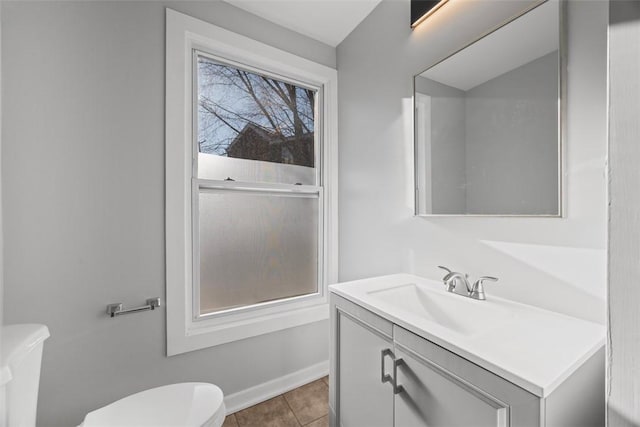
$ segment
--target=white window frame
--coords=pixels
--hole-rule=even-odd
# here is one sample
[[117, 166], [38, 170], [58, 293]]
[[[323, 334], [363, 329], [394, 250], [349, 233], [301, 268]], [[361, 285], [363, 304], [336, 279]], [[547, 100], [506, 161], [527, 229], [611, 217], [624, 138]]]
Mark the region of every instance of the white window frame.
[[[336, 70], [167, 8], [166, 13], [166, 142], [165, 152], [166, 174], [165, 181], [166, 249], [167, 355], [169, 356], [298, 326], [328, 318], [328, 284], [337, 282], [337, 74]], [[255, 69], [303, 83], [318, 89], [322, 101], [320, 126], [322, 159], [319, 165], [319, 220], [321, 227], [322, 250], [319, 254], [320, 270], [317, 293], [253, 306], [246, 310], [230, 310], [225, 313], [197, 318], [194, 305], [192, 231], [194, 209], [192, 207], [193, 193], [192, 173], [194, 154], [193, 136], [194, 128], [193, 94], [194, 50], [204, 52], [231, 64], [240, 64], [247, 69]], [[214, 182], [213, 186], [217, 188], [247, 185], [221, 182]], [[251, 190], [262, 191], [260, 183], [251, 183]], [[301, 185], [300, 191], [313, 192], [313, 188]]]

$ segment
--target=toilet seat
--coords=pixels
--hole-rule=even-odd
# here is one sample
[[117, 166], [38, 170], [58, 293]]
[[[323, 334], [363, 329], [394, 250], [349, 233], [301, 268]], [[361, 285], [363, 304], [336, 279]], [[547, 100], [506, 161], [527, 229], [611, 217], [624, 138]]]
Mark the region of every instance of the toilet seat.
[[87, 414], [81, 427], [161, 427], [221, 427], [225, 418], [225, 406], [223, 400], [223, 394], [220, 388], [212, 384], [204, 383], [179, 383], [146, 390], [126, 397]]

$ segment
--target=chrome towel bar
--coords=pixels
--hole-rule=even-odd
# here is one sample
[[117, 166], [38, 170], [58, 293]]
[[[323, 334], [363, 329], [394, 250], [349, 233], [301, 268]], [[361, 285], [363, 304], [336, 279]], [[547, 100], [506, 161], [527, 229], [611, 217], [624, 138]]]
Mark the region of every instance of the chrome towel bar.
[[111, 317], [119, 316], [119, 315], [142, 311], [153, 310], [156, 308], [161, 306], [161, 299], [158, 297], [146, 299], [146, 305], [138, 307], [127, 309], [123, 309], [123, 303], [116, 303], [107, 305], [106, 313]]

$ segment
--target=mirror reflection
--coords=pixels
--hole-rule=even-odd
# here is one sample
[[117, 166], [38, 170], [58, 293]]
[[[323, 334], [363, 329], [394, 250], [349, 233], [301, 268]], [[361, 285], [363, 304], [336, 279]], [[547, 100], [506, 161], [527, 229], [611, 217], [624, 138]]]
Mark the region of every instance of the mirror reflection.
[[429, 68], [414, 79], [415, 123], [416, 211], [417, 215], [492, 215], [561, 216], [560, 125], [560, 23], [558, 2], [549, 0]]

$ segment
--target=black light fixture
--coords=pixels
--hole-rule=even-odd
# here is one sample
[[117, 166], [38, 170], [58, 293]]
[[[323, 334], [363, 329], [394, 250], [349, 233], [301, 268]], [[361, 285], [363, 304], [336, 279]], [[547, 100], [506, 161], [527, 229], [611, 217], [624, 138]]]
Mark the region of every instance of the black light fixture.
[[422, 22], [437, 10], [449, 0], [411, 0], [411, 27], [414, 28]]

